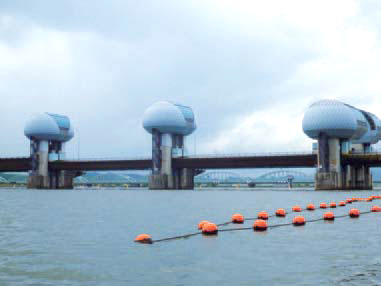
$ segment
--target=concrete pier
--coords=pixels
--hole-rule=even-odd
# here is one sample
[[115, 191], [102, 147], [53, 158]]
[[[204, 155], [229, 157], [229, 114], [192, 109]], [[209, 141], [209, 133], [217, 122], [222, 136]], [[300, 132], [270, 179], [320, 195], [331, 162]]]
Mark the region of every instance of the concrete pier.
[[[341, 157], [343, 152], [349, 152], [343, 148], [343, 142], [336, 138], [330, 138], [324, 134], [320, 134], [318, 142], [318, 169], [315, 178], [315, 190], [370, 190], [373, 188], [372, 177], [369, 167], [364, 165], [343, 165], [341, 162]], [[365, 148], [359, 151], [364, 152]]]
[[[28, 188], [45, 189], [73, 189], [73, 182], [74, 178], [78, 175], [78, 172], [70, 171], [55, 171], [49, 170], [49, 163], [56, 160], [49, 160], [49, 158], [62, 159], [64, 158], [64, 154], [61, 149], [62, 148], [57, 149], [57, 153], [51, 153], [51, 146], [57, 146], [57, 144], [53, 145], [46, 141], [37, 141], [31, 140], [31, 160], [32, 170], [29, 171], [29, 174], [27, 186]], [[55, 154], [61, 154], [58, 156], [51, 156]]]
[[334, 190], [343, 188], [342, 179], [341, 164], [340, 143], [339, 139], [333, 138], [329, 138], [325, 133], [320, 133], [318, 141], [318, 169], [315, 178], [315, 190]]
[[153, 174], [149, 176], [149, 189], [154, 190], [169, 190], [174, 189], [178, 190], [187, 189], [194, 189], [194, 177], [195, 173], [193, 169], [184, 168], [184, 169], [175, 170], [173, 175], [169, 175], [163, 174], [155, 175]]
[[149, 177], [149, 189], [155, 190], [174, 189], [180, 190], [183, 189], [194, 189], [194, 170], [185, 168], [181, 169], [173, 168], [172, 159], [182, 157], [184, 153], [183, 144], [183, 135], [165, 133], [161, 134], [158, 130], [154, 129], [152, 132], [152, 156], [153, 160], [152, 165], [152, 173]]
[[73, 189], [74, 185], [73, 186], [74, 178], [78, 176], [77, 172], [63, 171], [57, 172], [50, 172], [47, 176], [35, 175], [29, 175], [28, 180], [27, 187], [37, 189]]
[[62, 149], [63, 144], [59, 144], [56, 141], [55, 144], [49, 144], [49, 142], [45, 140], [38, 141], [31, 139], [31, 155], [32, 169], [29, 173], [27, 188], [46, 189], [73, 189], [73, 179], [77, 176], [78, 172], [68, 171], [53, 171], [49, 170], [49, 162], [51, 162], [60, 159], [64, 159], [65, 155]]

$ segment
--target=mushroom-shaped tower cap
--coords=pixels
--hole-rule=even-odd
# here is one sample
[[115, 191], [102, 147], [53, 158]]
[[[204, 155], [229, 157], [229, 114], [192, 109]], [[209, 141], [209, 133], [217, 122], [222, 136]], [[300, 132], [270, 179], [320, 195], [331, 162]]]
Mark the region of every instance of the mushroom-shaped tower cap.
[[143, 126], [147, 132], [152, 133], [152, 130], [155, 129], [162, 133], [178, 134], [183, 135], [188, 135], [192, 133], [196, 128], [195, 120], [193, 110], [189, 107], [174, 103], [166, 101], [159, 101], [150, 106], [145, 112], [143, 116]]
[[366, 120], [360, 110], [336, 100], [320, 100], [310, 106], [305, 113], [303, 120], [303, 130], [305, 134], [311, 138], [316, 139], [318, 138], [320, 133], [324, 133], [331, 137], [344, 139], [359, 138], [365, 134], [368, 129]]
[[28, 121], [24, 129], [25, 136], [31, 139], [66, 142], [70, 140], [74, 135], [73, 127], [70, 122], [69, 118], [66, 116], [56, 114], [46, 113], [42, 113], [35, 115], [32, 119]]

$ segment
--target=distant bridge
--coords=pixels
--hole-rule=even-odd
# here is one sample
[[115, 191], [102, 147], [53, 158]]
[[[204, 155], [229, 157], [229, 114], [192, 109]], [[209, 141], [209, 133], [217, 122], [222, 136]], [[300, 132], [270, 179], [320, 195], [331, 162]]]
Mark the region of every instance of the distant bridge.
[[290, 178], [295, 182], [312, 182], [311, 177], [302, 172], [296, 171], [282, 170], [278, 170], [280, 171], [273, 171], [262, 175], [256, 178], [255, 181], [256, 183], [265, 182], [271, 182], [286, 181]]
[[247, 176], [243, 176], [232, 172], [220, 171], [209, 171], [211, 172], [206, 172], [199, 175], [195, 177], [195, 182], [198, 183], [213, 183], [217, 184], [224, 183], [247, 183], [253, 181], [252, 177]]
[[290, 178], [295, 182], [313, 182], [313, 179], [309, 176], [302, 172], [296, 171], [282, 170], [275, 171], [269, 172], [258, 177], [254, 178], [250, 176], [244, 176], [233, 172], [217, 171], [209, 171], [199, 175], [195, 177], [195, 182], [202, 183], [213, 183], [217, 184], [226, 183], [254, 183], [258, 184], [265, 183], [287, 183]]
[[128, 174], [122, 174], [102, 173], [91, 173], [75, 178], [75, 183], [80, 184], [134, 184], [143, 183], [142, 179], [138, 181], [137, 179]]
[[23, 174], [17, 173], [19, 174], [13, 173], [0, 173], [0, 183], [26, 183], [27, 181], [27, 174]]

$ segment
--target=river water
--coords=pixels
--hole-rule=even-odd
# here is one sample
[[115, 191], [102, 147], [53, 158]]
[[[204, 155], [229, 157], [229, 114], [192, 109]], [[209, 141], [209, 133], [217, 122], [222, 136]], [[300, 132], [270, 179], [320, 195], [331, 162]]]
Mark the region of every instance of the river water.
[[[198, 222], [205, 219], [218, 223], [229, 220], [233, 213], [239, 212], [249, 217], [255, 216], [258, 211], [265, 210], [271, 214], [279, 207], [289, 209], [297, 203], [304, 207], [311, 202], [318, 206], [320, 202], [338, 201], [355, 196], [365, 197], [374, 194], [381, 194], [381, 190], [372, 192], [315, 192], [311, 190], [229, 190], [161, 191], [109, 189], [60, 191], [50, 190], [0, 189], [0, 285], [89, 285], [93, 286], [134, 285], [381, 285], [381, 213], [364, 214], [359, 219], [341, 218], [332, 223], [322, 221], [310, 223], [303, 227], [286, 226], [269, 230], [264, 233], [249, 231], [220, 232], [216, 237], [197, 236], [147, 245], [133, 243], [136, 234], [149, 233], [156, 239], [193, 232]], [[358, 203], [334, 209], [336, 215], [345, 214], [353, 206], [367, 212], [373, 204], [381, 204], [381, 200], [368, 203]], [[269, 224], [290, 222], [295, 214], [290, 214], [285, 218], [269, 218]], [[314, 212], [302, 213], [307, 219], [320, 218], [325, 211], [318, 209]], [[247, 221], [243, 226], [250, 226], [252, 222]]]

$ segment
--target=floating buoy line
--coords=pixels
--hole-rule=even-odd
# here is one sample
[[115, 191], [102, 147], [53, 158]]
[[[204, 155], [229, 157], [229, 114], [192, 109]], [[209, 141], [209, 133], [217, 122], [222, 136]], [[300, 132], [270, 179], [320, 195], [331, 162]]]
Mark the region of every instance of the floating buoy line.
[[[219, 232], [236, 231], [244, 230], [265, 231], [274, 228], [293, 225], [296, 226], [302, 226], [308, 223], [327, 220], [328, 221], [332, 221], [338, 218], [343, 218], [348, 217], [353, 218], [357, 218], [361, 215], [376, 212], [381, 212], [381, 206], [372, 206], [370, 211], [360, 212], [356, 207], [349, 210], [348, 214], [337, 216], [331, 211], [325, 212], [322, 218], [307, 220], [301, 215], [299, 213], [306, 211], [312, 212], [316, 210], [315, 206], [311, 202], [304, 210], [299, 206], [293, 206], [291, 211], [298, 214], [298, 215], [293, 218], [292, 222], [288, 223], [269, 225], [267, 221], [270, 218], [275, 217], [284, 217], [289, 213], [284, 209], [277, 209], [274, 215], [270, 215], [265, 211], [259, 212], [257, 216], [246, 218], [240, 213], [233, 214], [230, 221], [218, 224], [205, 220], [201, 221], [197, 226], [199, 231], [187, 234], [154, 240], [152, 238], [149, 234], [141, 234], [136, 237], [134, 241], [138, 243], [149, 244], [165, 241], [187, 238], [201, 234], [206, 235], [215, 235]], [[355, 202], [371, 202], [374, 200], [381, 199], [381, 195], [374, 195], [367, 198], [350, 198], [339, 202], [338, 205], [342, 207]], [[232, 224], [242, 224], [246, 221], [255, 220], [251, 227], [227, 228], [220, 229], [220, 227]], [[320, 209], [332, 208], [336, 208], [337, 204], [334, 202], [330, 202], [330, 204], [322, 203], [319, 206]]]

